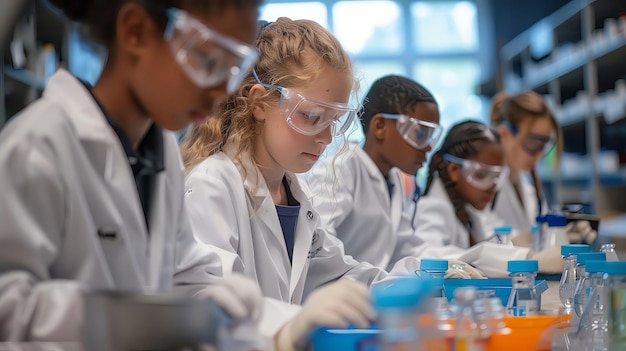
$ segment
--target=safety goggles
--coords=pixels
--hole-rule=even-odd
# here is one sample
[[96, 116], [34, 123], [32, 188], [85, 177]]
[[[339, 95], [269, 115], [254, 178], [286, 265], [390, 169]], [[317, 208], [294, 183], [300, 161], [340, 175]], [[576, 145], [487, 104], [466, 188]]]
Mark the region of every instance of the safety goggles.
[[[533, 133], [528, 132], [521, 144], [522, 149], [531, 156], [535, 156], [541, 153], [546, 154], [552, 150], [555, 146], [554, 139], [549, 136], [540, 135]], [[518, 127], [510, 123], [506, 122], [504, 124], [506, 125], [514, 136], [518, 136], [519, 131]]]
[[208, 88], [227, 81], [227, 91], [230, 95], [237, 89], [258, 58], [258, 53], [253, 47], [238, 42], [209, 28], [185, 11], [174, 8], [168, 8], [167, 13], [169, 19], [164, 36], [176, 60], [190, 79], [200, 88]]
[[499, 187], [502, 183], [503, 185], [508, 175], [508, 167], [504, 166], [494, 166], [486, 165], [476, 161], [464, 159], [448, 154], [444, 154], [443, 159], [449, 162], [455, 163], [462, 166], [462, 172], [467, 182], [478, 189], [485, 190], [489, 189], [494, 186]]
[[437, 124], [421, 120], [402, 114], [393, 114], [381, 113], [382, 116], [387, 119], [396, 120], [396, 127], [399, 133], [408, 144], [417, 149], [423, 149], [436, 143], [442, 132], [442, 128]]
[[345, 104], [329, 102], [306, 96], [295, 90], [279, 86], [262, 83], [257, 75], [255, 70], [251, 71], [258, 83], [267, 88], [271, 88], [279, 91], [281, 95], [279, 102], [279, 106], [289, 126], [298, 132], [305, 135], [314, 135], [318, 134], [330, 126], [332, 126], [332, 132], [333, 136], [338, 136], [344, 134], [352, 124], [359, 110], [357, 107], [351, 107]]

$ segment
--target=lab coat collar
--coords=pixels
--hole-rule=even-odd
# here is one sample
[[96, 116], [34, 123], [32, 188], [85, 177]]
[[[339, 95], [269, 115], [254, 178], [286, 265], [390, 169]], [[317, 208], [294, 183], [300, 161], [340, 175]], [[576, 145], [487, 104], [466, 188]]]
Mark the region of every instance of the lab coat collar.
[[[294, 298], [295, 289], [304, 285], [298, 283], [300, 279], [304, 279], [309, 252], [317, 225], [319, 214], [315, 212], [310, 204], [309, 197], [310, 192], [305, 185], [299, 182], [297, 176], [291, 172], [286, 172], [285, 176], [293, 196], [301, 205], [297, 223], [291, 268], [289, 291], [290, 299]], [[233, 159], [234, 152], [232, 147], [224, 147], [224, 153], [231, 159], [238, 169], [240, 174], [246, 176], [243, 180], [245, 190], [252, 200], [254, 208], [254, 213], [280, 242], [284, 241], [282, 231], [273, 199], [259, 169], [250, 158], [242, 157], [238, 159]], [[285, 265], [289, 265], [288, 255], [285, 248]]]
[[82, 139], [97, 140], [106, 142], [111, 140], [114, 136], [114, 131], [110, 128], [106, 119], [102, 111], [85, 85], [65, 69], [59, 69], [49, 80], [43, 96], [57, 102], [59, 106], [67, 112], [67, 118], [72, 124], [79, 138]]
[[[85, 85], [65, 69], [60, 69], [50, 78], [42, 97], [51, 101], [57, 105], [64, 111], [67, 118], [87, 153], [93, 166], [111, 186], [119, 190], [118, 192], [111, 192], [112, 197], [125, 195], [126, 199], [120, 201], [125, 207], [124, 211], [128, 211], [129, 218], [133, 218], [129, 225], [128, 231], [137, 237], [140, 246], [145, 246], [144, 242], [148, 239], [148, 232], [132, 171], [123, 148], [119, 139], [108, 123], [102, 111]], [[120, 155], [124, 160], [124, 167], [120, 161]], [[155, 188], [159, 187], [157, 182]]]

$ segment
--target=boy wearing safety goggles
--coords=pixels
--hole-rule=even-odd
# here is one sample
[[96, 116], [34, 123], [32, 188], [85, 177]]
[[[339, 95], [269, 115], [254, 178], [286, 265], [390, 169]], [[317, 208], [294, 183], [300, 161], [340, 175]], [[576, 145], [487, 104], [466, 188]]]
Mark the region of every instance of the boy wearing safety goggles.
[[[275, 339], [278, 350], [302, 349], [306, 344], [312, 331], [319, 326], [344, 327], [350, 324], [366, 328], [373, 316], [366, 285], [388, 276], [385, 271], [366, 263], [360, 263], [343, 253], [343, 245], [327, 233], [309, 199], [309, 193], [295, 174], [309, 171], [335, 136], [342, 139], [346, 129], [356, 117], [358, 106], [350, 105], [349, 98], [355, 84], [350, 59], [337, 40], [324, 28], [312, 21], [281, 18], [261, 29], [256, 43], [259, 51], [259, 61], [241, 87], [226, 103], [219, 118], [194, 127], [183, 141], [181, 147], [187, 171], [185, 200], [194, 232], [198, 240], [221, 250], [222, 263], [210, 272], [217, 276], [229, 276], [235, 271], [256, 279], [265, 297], [266, 306], [260, 329]], [[301, 309], [295, 307], [305, 302]]]
[[361, 122], [365, 136], [364, 145], [348, 144], [348, 151], [339, 155], [337, 159], [318, 163], [306, 177], [314, 195], [313, 202], [331, 234], [341, 239], [345, 246], [346, 253], [358, 260], [368, 262], [384, 269], [390, 269], [403, 257], [419, 255], [419, 244], [411, 231], [402, 236], [399, 232], [402, 213], [405, 209], [406, 197], [401, 171], [413, 177], [426, 160], [426, 155], [441, 133], [438, 106], [432, 94], [420, 84], [402, 76], [390, 75], [381, 78], [374, 82], [365, 98]]
[[421, 257], [452, 259], [464, 259], [488, 275], [494, 277], [507, 275], [506, 264], [509, 260], [532, 258], [539, 260], [540, 270], [544, 273], [557, 257], [551, 253], [531, 253], [528, 248], [514, 246], [510, 243], [500, 244], [498, 239], [484, 226], [485, 218], [483, 212], [489, 209], [498, 188], [507, 179], [508, 169], [505, 164], [503, 149], [493, 132], [483, 123], [472, 121], [466, 121], [453, 126], [449, 131], [441, 146], [432, 156], [429, 166], [428, 178], [424, 194], [418, 203], [414, 222], [415, 234], [427, 243]]
[[162, 0], [158, 1], [96, 0], [49, 0], [72, 19], [86, 25], [96, 40], [108, 48], [108, 57], [102, 74], [93, 89], [62, 68], [51, 77], [41, 98], [12, 119], [0, 136], [0, 341], [53, 341], [78, 342], [83, 340], [83, 290], [103, 290], [158, 294], [173, 292], [216, 300], [232, 316], [246, 323], [258, 317], [261, 300], [259, 289], [248, 278], [216, 279], [205, 272], [215, 261], [215, 251], [196, 243], [190, 229], [183, 201], [184, 174], [176, 141], [168, 130], [179, 130], [191, 122], [211, 117], [214, 106], [236, 88], [256, 57], [255, 49], [250, 46], [255, 36], [259, 1]]

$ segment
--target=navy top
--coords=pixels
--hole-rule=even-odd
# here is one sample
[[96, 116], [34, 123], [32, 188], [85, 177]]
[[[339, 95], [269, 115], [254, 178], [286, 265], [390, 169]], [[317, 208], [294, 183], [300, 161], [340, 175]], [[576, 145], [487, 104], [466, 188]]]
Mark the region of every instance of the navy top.
[[294, 244], [295, 242], [295, 235], [297, 222], [300, 209], [300, 203], [294, 198], [288, 185], [287, 179], [284, 176], [282, 182], [286, 189], [288, 206], [276, 205], [276, 209], [283, 234], [290, 262], [292, 262]]
[[388, 174], [387, 176], [384, 176], [387, 186], [387, 187], [389, 194], [390, 200], [392, 197], [394, 187], [394, 185], [389, 178]]

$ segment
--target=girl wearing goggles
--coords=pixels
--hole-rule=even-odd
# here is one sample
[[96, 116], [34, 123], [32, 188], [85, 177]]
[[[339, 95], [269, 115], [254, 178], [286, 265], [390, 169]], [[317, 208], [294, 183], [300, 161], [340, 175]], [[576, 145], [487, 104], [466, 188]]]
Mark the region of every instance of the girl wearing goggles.
[[[261, 307], [261, 297], [255, 282], [242, 278], [216, 279], [208, 273], [218, 259], [216, 250], [197, 243], [190, 228], [183, 200], [184, 180], [178, 146], [171, 133], [188, 125], [194, 117], [210, 115], [213, 103], [226, 98], [231, 64], [216, 63], [208, 75], [221, 77], [199, 87], [181, 65], [180, 48], [190, 49], [180, 40], [174, 53], [169, 42], [178, 36], [165, 30], [168, 20], [164, 9], [177, 7], [174, 27], [180, 28], [181, 15], [193, 23], [194, 30], [218, 38], [211, 44], [208, 39], [193, 45], [198, 56], [221, 57], [225, 43], [238, 43], [240, 48], [252, 43], [256, 34], [256, 18], [261, 0], [49, 0], [69, 18], [85, 26], [93, 39], [107, 48], [106, 64], [93, 88], [64, 69], [59, 69], [49, 80], [41, 98], [20, 112], [0, 133], [0, 191], [4, 197], [0, 204], [0, 333], [2, 341], [49, 341], [82, 342], [84, 329], [94, 330], [97, 336], [103, 331], [92, 325], [83, 325], [83, 291], [105, 290], [155, 295], [178, 293], [181, 298], [194, 296], [215, 301], [231, 316], [236, 324], [220, 330], [218, 339], [228, 346], [228, 330], [243, 328], [251, 332], [242, 343], [255, 340], [255, 319]], [[163, 340], [175, 349], [198, 341], [167, 334]], [[157, 334], [163, 327], [156, 326], [137, 327]], [[152, 348], [150, 344], [133, 344], [134, 348]], [[261, 349], [263, 343], [247, 344], [252, 349]]]
[[529, 253], [528, 248], [517, 248], [511, 245], [496, 244], [490, 233], [483, 225], [484, 218], [482, 213], [493, 201], [498, 186], [507, 176], [503, 150], [496, 137], [486, 125], [472, 121], [466, 121], [453, 126], [448, 133], [441, 146], [431, 157], [427, 182], [424, 194], [417, 204], [417, 211], [413, 225], [416, 235], [427, 243], [421, 257], [429, 257], [451, 259], [461, 259], [470, 252], [471, 247], [481, 242], [482, 253], [476, 258], [472, 258], [470, 262], [489, 276], [506, 276], [506, 262], [511, 259], [526, 259]]
[[310, 202], [309, 193], [295, 174], [309, 171], [335, 135], [341, 135], [357, 110], [347, 104], [355, 83], [350, 59], [337, 40], [324, 28], [312, 21], [281, 18], [260, 30], [257, 42], [259, 61], [238, 91], [228, 99], [220, 116], [192, 129], [181, 146], [187, 172], [185, 201], [196, 237], [205, 244], [219, 247], [223, 252], [219, 273], [241, 272], [256, 280], [266, 297], [286, 303], [300, 304], [310, 295], [299, 314], [287, 321], [286, 312], [274, 306], [265, 310], [272, 316], [266, 318], [261, 330], [277, 330], [278, 350], [302, 348], [312, 330], [329, 320], [345, 321], [330, 326], [343, 327], [350, 323], [362, 327], [368, 325], [372, 310], [365, 285], [344, 279], [323, 288], [316, 288], [345, 276], [368, 283], [385, 277], [385, 271], [345, 256], [341, 245], [329, 237], [325, 226]]
[[492, 103], [491, 121], [493, 126], [497, 128], [505, 153], [505, 159], [510, 171], [507, 181], [502, 184], [493, 206], [494, 212], [498, 218], [519, 231], [529, 232], [538, 215], [543, 215], [548, 209], [542, 194], [541, 183], [534, 168], [540, 159], [555, 146], [555, 152], [558, 157], [561, 147], [561, 131], [553, 116], [542, 97], [534, 92], [529, 91], [512, 96], [508, 96], [504, 93], [497, 94]]

